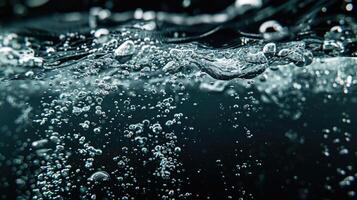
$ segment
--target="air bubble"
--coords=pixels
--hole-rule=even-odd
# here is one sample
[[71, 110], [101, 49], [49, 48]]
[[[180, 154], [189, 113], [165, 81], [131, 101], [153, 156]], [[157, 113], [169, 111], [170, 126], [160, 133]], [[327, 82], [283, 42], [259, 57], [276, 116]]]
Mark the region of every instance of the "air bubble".
[[87, 179], [90, 181], [100, 182], [104, 181], [108, 181], [110, 178], [109, 174], [107, 172], [103, 171], [98, 171], [94, 173]]

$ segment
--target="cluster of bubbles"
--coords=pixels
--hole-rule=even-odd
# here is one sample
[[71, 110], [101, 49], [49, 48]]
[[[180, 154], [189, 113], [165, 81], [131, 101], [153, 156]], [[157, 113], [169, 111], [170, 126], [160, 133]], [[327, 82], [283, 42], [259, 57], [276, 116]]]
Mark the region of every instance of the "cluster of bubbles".
[[[275, 21], [267, 21], [259, 28], [265, 39], [246, 39], [249, 43], [240, 47], [221, 49], [206, 48], [196, 43], [174, 44], [164, 43], [155, 37], [154, 31], [150, 30], [152, 22], [142, 21], [124, 25], [112, 30], [96, 27], [96, 20], [108, 17], [110, 13], [94, 8], [90, 23], [93, 29], [89, 34], [69, 33], [58, 35], [56, 46], [52, 41], [42, 41], [41, 48], [36, 48], [37, 39], [6, 32], [0, 33], [0, 87], [2, 91], [0, 106], [10, 105], [21, 111], [15, 122], [20, 125], [18, 131], [29, 135], [29, 139], [21, 144], [15, 158], [11, 160], [0, 152], [1, 167], [6, 159], [16, 172], [16, 184], [19, 189], [19, 199], [65, 199], [79, 191], [82, 199], [97, 199], [96, 192], [110, 199], [135, 199], [136, 194], [155, 193], [158, 199], [191, 199], [195, 196], [180, 186], [190, 178], [184, 177], [185, 167], [180, 158], [185, 149], [184, 141], [188, 134], [195, 132], [195, 127], [186, 124], [196, 119], [178, 110], [189, 103], [193, 111], [199, 103], [191, 102], [191, 94], [196, 90], [214, 94], [219, 93], [244, 104], [219, 105], [221, 113], [219, 117], [226, 118], [233, 128], [239, 128], [241, 115], [249, 119], [251, 113], [258, 112], [260, 106], [271, 103], [287, 110], [295, 110], [282, 102], [290, 94], [304, 102], [304, 91], [316, 94], [327, 93], [330, 100], [335, 93], [350, 94], [356, 84], [356, 58], [330, 58], [345, 53], [346, 43], [357, 35], [342, 26], [333, 27], [323, 40], [313, 39], [303, 39], [298, 41], [276, 42], [272, 40], [285, 34], [285, 29]], [[342, 156], [351, 152], [342, 143], [351, 141], [351, 133], [345, 132], [336, 136], [332, 134], [341, 132], [337, 127], [321, 130], [326, 141], [323, 145], [322, 154], [328, 157]], [[339, 186], [347, 189], [356, 179], [356, 172], [352, 165], [337, 167]], [[258, 159], [251, 155], [245, 161], [238, 160], [233, 173], [239, 178], [246, 168], [249, 175], [254, 173], [253, 168], [264, 164]], [[255, 134], [248, 127], [243, 127], [245, 137], [249, 139]], [[286, 138], [303, 142], [295, 133], [287, 132]], [[240, 195], [252, 199], [255, 194], [248, 194], [243, 185]], [[216, 165], [223, 175], [224, 162], [217, 158]], [[302, 115], [298, 109], [291, 117], [297, 121]], [[355, 190], [348, 188], [348, 196], [355, 197]], [[348, 124], [352, 122], [345, 113], [343, 121]], [[329, 142], [340, 145], [331, 150]], [[234, 116], [226, 117], [227, 110], [231, 110]], [[236, 156], [246, 150], [237, 148]], [[324, 186], [329, 190], [334, 190], [327, 182]], [[185, 0], [183, 6], [189, 6], [191, 2]], [[245, 1], [237, 1], [237, 5], [243, 5]], [[29, 100], [37, 95], [35, 103]], [[155, 190], [151, 184], [160, 185]], [[337, 155], [331, 155], [333, 151], [337, 151]], [[272, 27], [276, 32], [269, 32]], [[227, 199], [234, 198], [228, 194]], [[326, 181], [333, 182], [332, 178]]]

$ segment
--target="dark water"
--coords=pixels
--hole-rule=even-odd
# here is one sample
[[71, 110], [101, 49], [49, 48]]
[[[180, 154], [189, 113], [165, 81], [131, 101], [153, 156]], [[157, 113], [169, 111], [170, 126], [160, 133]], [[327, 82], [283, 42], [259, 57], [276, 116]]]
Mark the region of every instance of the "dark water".
[[[228, 2], [217, 10], [189, 1], [167, 8], [166, 3], [156, 3], [163, 7], [142, 5], [143, 11], [128, 3], [124, 10], [105, 4], [75, 6], [67, 11], [80, 11], [84, 12], [50, 14], [53, 8], [45, 7], [53, 2], [28, 1], [23, 4], [27, 12], [7, 12], [2, 16], [10, 21], [3, 23], [0, 33], [0, 175], [0, 199], [251, 199], [356, 199], [357, 145], [355, 138], [357, 113], [356, 78], [357, 73], [355, 4], [351, 1], [289, 1], [282, 3], [271, 1], [244, 1]], [[0, 6], [11, 7], [16, 4], [5, 3]], [[42, 11], [36, 15], [35, 8]]]

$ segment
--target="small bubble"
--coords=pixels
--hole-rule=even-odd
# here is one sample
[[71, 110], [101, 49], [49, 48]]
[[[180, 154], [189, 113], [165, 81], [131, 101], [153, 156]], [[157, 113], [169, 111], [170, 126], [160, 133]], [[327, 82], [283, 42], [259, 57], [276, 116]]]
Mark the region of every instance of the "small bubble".
[[88, 178], [88, 180], [93, 181], [99, 182], [102, 181], [108, 181], [110, 178], [109, 174], [107, 172], [103, 171], [98, 171], [94, 173]]

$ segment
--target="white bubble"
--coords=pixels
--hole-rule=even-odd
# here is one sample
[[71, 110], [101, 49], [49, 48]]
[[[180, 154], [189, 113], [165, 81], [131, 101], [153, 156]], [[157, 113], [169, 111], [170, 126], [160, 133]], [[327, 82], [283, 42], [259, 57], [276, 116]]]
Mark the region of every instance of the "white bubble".
[[46, 139], [42, 139], [40, 140], [39, 140], [32, 142], [32, 146], [36, 148], [38, 148], [43, 147], [47, 142], [48, 144], [48, 140]]
[[126, 41], [119, 46], [114, 52], [115, 56], [120, 57], [126, 56], [134, 54], [136, 50], [134, 42], [131, 40], [127, 40], [129, 41]]
[[95, 31], [94, 35], [97, 39], [98, 38], [102, 36], [107, 35], [109, 34], [109, 30], [104, 28], [100, 28], [102, 29], [97, 29], [99, 30]]
[[98, 181], [96, 182], [103, 181], [108, 181], [110, 178], [109, 174], [107, 172], [103, 171], [98, 171], [94, 173], [88, 178], [88, 180], [93, 181]]

